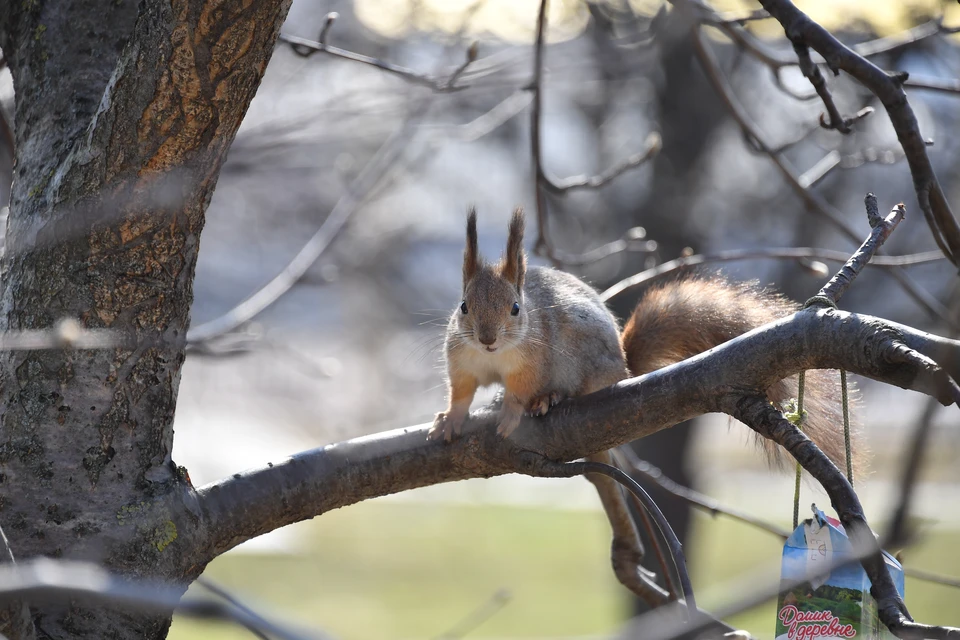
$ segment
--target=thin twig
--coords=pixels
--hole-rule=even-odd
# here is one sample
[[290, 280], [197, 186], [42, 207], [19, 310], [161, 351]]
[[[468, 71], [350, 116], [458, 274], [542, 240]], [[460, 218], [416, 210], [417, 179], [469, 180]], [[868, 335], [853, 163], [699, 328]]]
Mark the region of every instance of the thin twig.
[[476, 61], [478, 52], [477, 42], [472, 43], [466, 53], [464, 62], [446, 77], [434, 77], [382, 60], [329, 45], [326, 40], [338, 14], [333, 12], [328, 14], [317, 41], [290, 35], [280, 34], [279, 39], [288, 42], [295, 53], [303, 57], [308, 57], [320, 52], [344, 59], [365, 64], [398, 76], [411, 83], [427, 87], [439, 93], [458, 91], [466, 88], [455, 83], [469, 65]]
[[673, 578], [673, 572], [667, 562], [661, 539], [658, 535], [647, 509], [641, 501], [631, 492], [627, 492], [636, 511], [642, 525], [647, 534], [647, 539], [652, 543], [654, 555], [661, 570], [665, 587], [673, 600], [680, 600], [681, 594]]
[[797, 55], [801, 72], [806, 77], [822, 100], [829, 116], [827, 121], [821, 113], [819, 121], [821, 127], [827, 129], [833, 129], [844, 134], [848, 134], [853, 130], [849, 127], [853, 120], [844, 118], [840, 113], [827, 86], [826, 81], [818, 66], [813, 63], [810, 56], [809, 48], [802, 42], [794, 42], [794, 49]]
[[825, 299], [835, 306], [845, 292], [893, 231], [903, 219], [905, 215], [905, 206], [901, 203], [896, 205], [885, 219], [881, 219], [877, 210], [877, 198], [870, 192], [865, 198], [865, 203], [872, 230], [869, 237], [834, 276], [830, 281], [823, 286], [815, 297]]
[[899, 487], [899, 496], [896, 504], [893, 508], [888, 531], [888, 538], [894, 546], [900, 546], [909, 540], [910, 536], [907, 530], [907, 520], [912, 500], [930, 435], [933, 417], [939, 404], [936, 399], [931, 397], [927, 401], [920, 417], [913, 429], [908, 452], [904, 462]]
[[[225, 589], [221, 587], [213, 581], [207, 578], [201, 576], [195, 581], [201, 586], [250, 616], [259, 618], [260, 616], [252, 610], [235, 596]], [[247, 629], [261, 640], [270, 640], [268, 636], [256, 627], [247, 626]]]
[[661, 488], [691, 505], [708, 513], [712, 516], [723, 515], [785, 539], [789, 536], [789, 532], [783, 528], [722, 504], [710, 497], [678, 483], [664, 475], [660, 469], [647, 461], [640, 459], [630, 447], [619, 447], [614, 451], [621, 463], [630, 473], [636, 473], [654, 482]]
[[960, 80], [953, 78], [940, 78], [921, 76], [916, 76], [911, 74], [903, 83], [904, 87], [917, 90], [927, 90], [944, 93], [960, 94]]
[[844, 45], [825, 29], [802, 12], [789, 0], [760, 0], [764, 8], [782, 25], [789, 40], [796, 45], [801, 44], [817, 50], [831, 69], [845, 71], [876, 95], [884, 106], [903, 148], [913, 179], [918, 201], [938, 246], [955, 265], [960, 266], [960, 227], [951, 209], [926, 152], [926, 143], [920, 133], [917, 120], [903, 89], [904, 76], [899, 74], [891, 75]]
[[74, 319], [64, 319], [51, 329], [12, 331], [0, 332], [0, 351], [26, 351], [73, 348], [86, 350], [111, 348], [130, 345], [137, 342], [136, 338], [110, 329], [85, 329]]
[[537, 220], [537, 236], [534, 248], [535, 253], [545, 256], [556, 264], [552, 246], [550, 242], [547, 227], [547, 205], [544, 190], [541, 186], [544, 176], [542, 157], [542, 144], [541, 135], [544, 40], [548, 0], [541, 0], [538, 13], [534, 51], [534, 61], [532, 85], [533, 101], [531, 112], [531, 154], [534, 167], [534, 185]]
[[208, 599], [181, 598], [182, 589], [163, 585], [125, 580], [96, 565], [73, 561], [39, 558], [22, 562], [15, 566], [0, 566], [0, 603], [21, 599], [51, 599], [66, 603], [80, 599], [131, 608], [141, 611], [167, 614], [175, 608], [180, 615], [202, 619], [228, 620], [285, 640], [307, 640], [307, 636], [230, 604]]
[[[695, 25], [691, 31], [695, 52], [708, 79], [747, 138], [758, 149], [769, 157], [791, 188], [810, 210], [828, 221], [850, 240], [859, 244], [860, 236], [842, 220], [842, 214], [815, 192], [805, 188], [800, 183], [797, 174], [791, 165], [764, 141], [761, 134], [723, 77], [718, 63], [712, 51], [706, 43], [699, 27]], [[943, 322], [952, 327], [960, 328], [951, 318], [941, 303], [909, 279], [907, 275], [897, 268], [889, 272], [907, 294], [911, 298], [932, 317]]]
[[512, 598], [511, 592], [506, 589], [498, 589], [491, 597], [478, 608], [471, 612], [447, 631], [437, 636], [437, 640], [459, 640], [464, 637], [504, 608]]
[[386, 140], [374, 156], [350, 185], [319, 228], [284, 269], [268, 283], [224, 315], [189, 329], [187, 336], [188, 343], [196, 344], [227, 333], [251, 320], [275, 302], [296, 284], [330, 245], [362, 201], [363, 197], [395, 169], [414, 128], [412, 120], [405, 123]]
[[675, 570], [679, 578], [686, 606], [693, 612], [697, 607], [682, 547], [675, 533], [660, 509], [645, 490], [631, 477], [616, 467], [599, 462], [582, 460], [568, 463], [560, 463], [543, 458], [537, 461], [536, 467], [529, 470], [529, 474], [544, 477], [570, 477], [592, 473], [604, 475], [618, 483], [635, 496], [647, 512], [654, 520], [670, 549]]
[[[607, 301], [632, 289], [674, 272], [703, 264], [738, 261], [770, 259], [803, 261], [812, 259], [843, 263], [849, 258], [849, 254], [839, 251], [814, 248], [771, 248], [764, 249], [729, 250], [710, 254], [698, 254], [680, 257], [621, 280], [601, 293], [601, 299]], [[921, 253], [898, 256], [875, 256], [868, 266], [888, 268], [924, 264], [941, 261], [945, 259], [941, 251], [930, 251]]]
[[745, 14], [727, 13], [716, 13], [715, 24], [734, 24], [741, 25], [750, 21], [756, 21], [770, 19], [771, 17], [766, 10], [760, 9]]
[[560, 180], [547, 177], [543, 177], [543, 186], [549, 191], [555, 194], [561, 194], [571, 190], [584, 189], [597, 189], [607, 184], [624, 173], [645, 163], [661, 149], [662, 141], [658, 132], [651, 132], [645, 142], [645, 148], [642, 152], [632, 155], [600, 174], [592, 176], [582, 175]]
[[924, 570], [908, 567], [904, 567], [904, 574], [915, 579], [960, 589], [960, 578], [944, 576]]
[[655, 253], [658, 249], [658, 242], [645, 238], [646, 230], [641, 227], [635, 227], [630, 229], [620, 238], [580, 254], [569, 254], [556, 249], [554, 254], [557, 260], [566, 267], [574, 267], [583, 266], [594, 263], [611, 256], [626, 252]]
[[[558, 195], [575, 189], [596, 189], [602, 187], [628, 171], [642, 165], [659, 152], [661, 145], [660, 134], [653, 132], [647, 136], [644, 150], [627, 158], [595, 176], [576, 176], [565, 179], [552, 178], [546, 174], [542, 157], [543, 137], [542, 130], [544, 45], [547, 22], [548, 0], [541, 0], [538, 12], [531, 89], [533, 96], [531, 112], [531, 155], [533, 164], [535, 204], [537, 219], [537, 236], [534, 247], [535, 254], [546, 256], [555, 266], [572, 266], [586, 264], [600, 259], [592, 256], [568, 254], [558, 251], [550, 241], [548, 229], [548, 209], [546, 195], [547, 190]], [[618, 244], [615, 250], [610, 242], [601, 257], [627, 250], [627, 246]]]

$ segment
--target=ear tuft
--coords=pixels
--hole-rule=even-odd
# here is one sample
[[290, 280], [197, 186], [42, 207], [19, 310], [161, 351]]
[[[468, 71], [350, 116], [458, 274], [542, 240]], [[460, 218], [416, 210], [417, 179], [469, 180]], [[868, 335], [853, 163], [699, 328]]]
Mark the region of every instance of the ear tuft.
[[507, 245], [505, 255], [502, 261], [500, 271], [502, 276], [515, 285], [518, 291], [522, 290], [526, 267], [526, 259], [523, 247], [523, 239], [525, 220], [522, 208], [518, 207], [514, 211], [510, 221]]
[[475, 276], [480, 264], [478, 249], [476, 218], [477, 215], [475, 207], [471, 207], [468, 213], [466, 232], [466, 243], [464, 252], [463, 271], [463, 285], [465, 286]]

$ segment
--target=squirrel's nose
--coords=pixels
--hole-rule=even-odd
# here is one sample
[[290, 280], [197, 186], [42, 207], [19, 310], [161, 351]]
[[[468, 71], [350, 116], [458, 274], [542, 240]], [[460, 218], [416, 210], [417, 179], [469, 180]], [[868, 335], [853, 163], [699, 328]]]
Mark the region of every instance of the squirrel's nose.
[[480, 343], [486, 346], [492, 346], [496, 341], [496, 336], [479, 336], [478, 339]]

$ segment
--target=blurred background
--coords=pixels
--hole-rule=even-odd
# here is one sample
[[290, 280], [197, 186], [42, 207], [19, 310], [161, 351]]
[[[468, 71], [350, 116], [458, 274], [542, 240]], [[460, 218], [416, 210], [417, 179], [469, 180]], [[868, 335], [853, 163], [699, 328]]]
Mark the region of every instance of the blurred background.
[[[298, 451], [392, 428], [428, 422], [445, 405], [440, 350], [446, 317], [459, 302], [463, 225], [468, 205], [478, 207], [481, 250], [490, 257], [501, 253], [509, 212], [519, 204], [528, 210], [528, 250], [533, 250], [535, 198], [529, 127], [537, 0], [295, 0], [282, 34], [316, 41], [330, 11], [340, 15], [327, 33], [328, 44], [408, 68], [443, 85], [477, 41], [478, 58], [458, 76], [455, 91], [437, 90], [372, 66], [280, 43], [224, 169], [208, 213], [196, 279], [193, 324], [196, 338], [181, 381], [174, 454], [197, 486]], [[850, 253], [856, 245], [818, 214], [818, 197], [863, 238], [868, 232], [862, 197], [876, 192], [883, 213], [902, 200], [909, 215], [884, 248], [891, 256], [937, 249], [921, 214], [895, 134], [878, 100], [845, 76], [827, 79], [844, 115], [875, 107], [847, 136], [816, 126], [822, 107], [796, 67], [777, 73], [721, 28], [701, 28], [724, 81], [785, 170], [752, 144], [715, 89], [693, 42], [691, 14], [651, 0], [550, 1], [542, 93], [543, 166], [548, 176], [598, 175], [661, 138], [661, 152], [600, 188], [546, 195], [550, 240], [566, 254], [586, 253], [642, 226], [646, 236], [630, 250], [567, 268], [600, 288], [684, 254], [780, 247], [813, 247]], [[615, 637], [636, 608], [609, 568], [609, 530], [591, 486], [583, 480], [540, 480], [511, 476], [431, 487], [356, 505], [254, 540], [214, 561], [205, 574], [273, 614], [342, 638], [550, 638]], [[739, 509], [788, 528], [792, 513], [793, 473], [769, 469], [746, 429], [720, 416], [709, 416], [638, 445], [637, 452], [675, 478]], [[709, 610], [731, 602], [748, 587], [777, 581], [782, 540], [734, 521], [688, 512], [676, 499], [654, 492], [685, 539], [699, 604]], [[960, 577], [960, 421], [955, 408], [933, 413], [935, 431], [913, 511], [923, 537], [902, 555], [906, 566]], [[857, 413], [873, 462], [856, 487], [873, 526], [881, 531], [893, 500], [907, 437], [927, 403], [917, 394], [857, 379], [862, 397]], [[813, 0], [796, 4], [849, 44], [895, 35], [943, 16], [946, 25], [960, 24], [957, 3]], [[960, 211], [960, 94], [910, 88], [909, 97], [947, 197]], [[864, 272], [840, 306], [946, 335], [951, 329], [916, 303], [883, 268]], [[945, 32], [889, 47], [871, 58], [881, 67], [945, 81], [960, 77], [960, 39]], [[838, 265], [762, 259], [701, 267], [773, 286], [800, 301], [814, 294]], [[958, 590], [908, 578], [906, 604], [922, 623], [959, 625]], [[958, 280], [950, 264], [940, 259], [905, 268], [910, 280], [945, 308], [955, 304]], [[240, 328], [220, 323], [235, 307], [272, 282], [279, 296]], [[776, 613], [773, 601], [730, 621], [761, 638], [772, 638]], [[776, 21], [744, 23], [759, 44], [780, 56], [794, 56]], [[171, 639], [242, 637], [234, 628], [175, 619]], [[724, 0], [709, 5], [724, 15], [745, 15], [760, 5]], [[624, 318], [643, 291], [637, 287], [610, 304]], [[800, 503], [830, 506], [824, 494], [807, 481]], [[9, 155], [0, 153], [0, 202], [8, 199]], [[9, 75], [4, 72], [0, 91], [10, 114]], [[282, 287], [273, 278], [302, 266]]]

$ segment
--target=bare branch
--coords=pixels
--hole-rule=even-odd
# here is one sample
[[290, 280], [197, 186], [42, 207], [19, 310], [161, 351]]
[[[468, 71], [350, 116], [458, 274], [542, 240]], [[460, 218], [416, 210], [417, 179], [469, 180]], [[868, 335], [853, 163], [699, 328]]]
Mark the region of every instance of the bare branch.
[[464, 62], [446, 77], [435, 77], [419, 73], [410, 69], [372, 57], [328, 45], [326, 41], [332, 26], [338, 15], [335, 11], [328, 14], [317, 41], [280, 33], [279, 39], [290, 43], [293, 51], [303, 57], [309, 57], [317, 52], [368, 65], [397, 76], [411, 83], [427, 87], [437, 92], [450, 92], [462, 90], [464, 86], [456, 85], [457, 81], [469, 65], [476, 61], [478, 50], [475, 42], [467, 50]]
[[896, 386], [936, 393], [942, 403], [954, 401], [950, 391], [930, 386], [916, 362], [898, 357], [899, 350], [907, 349], [941, 365], [957, 381], [960, 374], [960, 343], [872, 317], [835, 310], [807, 309], [724, 344], [705, 356], [689, 360], [586, 396], [564, 401], [543, 418], [525, 418], [515, 435], [506, 441], [495, 437], [496, 414], [491, 408], [474, 413], [465, 426], [465, 435], [449, 445], [426, 441], [428, 424], [368, 436], [311, 451], [200, 488], [199, 502], [210, 532], [209, 552], [215, 556], [246, 540], [269, 531], [362, 500], [422, 486], [465, 478], [496, 475], [523, 470], [528, 455], [563, 461], [601, 452], [702, 414], [720, 409], [718, 397], [729, 388], [765, 390], [777, 381], [807, 369], [842, 369]]
[[629, 170], [643, 164], [661, 150], [662, 141], [659, 133], [653, 132], [646, 139], [644, 151], [629, 157], [600, 174], [593, 176], [580, 175], [561, 180], [544, 177], [543, 186], [552, 193], [559, 194], [578, 189], [597, 189], [605, 185]]
[[146, 612], [166, 613], [175, 609], [182, 615], [199, 618], [233, 621], [249, 629], [256, 629], [284, 640], [308, 640], [307, 636], [270, 621], [249, 610], [207, 599], [181, 598], [183, 587], [125, 580], [93, 564], [73, 561], [39, 558], [0, 568], [0, 604], [18, 599], [58, 601], [68, 603], [78, 600], [131, 608]]
[[951, 587], [956, 588], [960, 588], [960, 579], [941, 575], [931, 572], [914, 568], [904, 567], [904, 574], [915, 579]]
[[285, 294], [299, 281], [339, 234], [366, 194], [391, 171], [395, 169], [414, 128], [409, 120], [390, 136], [351, 184], [318, 229], [286, 267], [268, 283], [222, 316], [189, 328], [187, 336], [188, 342], [194, 344], [209, 340], [233, 330], [251, 320]]
[[[793, 167], [764, 141], [762, 135], [734, 94], [732, 90], [723, 78], [719, 65], [713, 53], [706, 43], [699, 27], [694, 25], [691, 32], [697, 56], [705, 73], [732, 116], [737, 122], [750, 142], [758, 149], [769, 157], [791, 188], [803, 201], [809, 209], [829, 222], [851, 241], [859, 244], [861, 238], [842, 220], [842, 214], [828, 203], [819, 195], [803, 186], [799, 181], [799, 177]], [[907, 275], [896, 269], [891, 271], [891, 275], [912, 299], [931, 316], [951, 327], [960, 328], [950, 317], [946, 309], [933, 297], [909, 279]]]
[[895, 206], [886, 219], [881, 219], [877, 210], [877, 200], [873, 194], [869, 193], [865, 198], [865, 203], [872, 231], [869, 237], [828, 283], [823, 286], [815, 298], [825, 299], [834, 307], [844, 293], [901, 221], [905, 214], [905, 209], [902, 203]]
[[464, 637], [474, 629], [500, 611], [512, 598], [511, 592], [505, 589], [499, 589], [485, 602], [478, 608], [441, 635], [437, 636], [436, 640], [459, 640]]
[[[644, 151], [633, 155], [596, 176], [578, 176], [563, 180], [553, 179], [546, 175], [542, 155], [542, 124], [544, 45], [547, 17], [548, 0], [541, 0], [538, 13], [534, 51], [533, 79], [530, 86], [533, 94], [533, 102], [531, 112], [531, 154], [533, 163], [534, 186], [537, 220], [537, 237], [534, 247], [535, 253], [546, 256], [556, 267], [562, 264], [568, 266], [585, 264], [596, 260], [582, 255], [573, 255], [560, 252], [551, 244], [548, 232], [548, 215], [546, 191], [561, 194], [574, 189], [591, 188], [600, 188], [626, 172], [643, 164], [661, 149], [661, 139], [658, 133], [651, 133], [647, 138]], [[625, 250], [619, 249], [605, 255]]]
[[602, 474], [614, 480], [633, 495], [640, 503], [642, 507], [653, 519], [670, 548], [673, 563], [681, 583], [686, 607], [691, 610], [697, 610], [697, 606], [682, 547], [675, 533], [660, 509], [645, 490], [632, 477], [613, 466], [594, 461], [581, 461], [566, 463], [558, 463], [548, 459], [541, 459], [531, 466], [528, 473], [538, 477], [572, 477], [589, 473]]
[[532, 84], [533, 100], [531, 112], [531, 154], [534, 167], [534, 185], [537, 221], [537, 237], [534, 248], [535, 252], [546, 256], [556, 263], [547, 231], [547, 210], [546, 197], [541, 185], [544, 175], [543, 171], [541, 130], [543, 74], [544, 38], [548, 0], [541, 0], [538, 13], [534, 54], [534, 64]]
[[747, 22], [770, 19], [771, 17], [766, 10], [760, 9], [743, 14], [729, 13], [716, 13], [713, 23], [718, 25], [733, 24], [741, 25]]
[[878, 97], [886, 109], [906, 156], [912, 174], [918, 201], [937, 243], [951, 261], [960, 267], [960, 228], [932, 168], [916, 118], [903, 90], [903, 76], [892, 76], [846, 46], [793, 5], [789, 0], [761, 0], [761, 4], [783, 27], [787, 37], [796, 46], [800, 44], [811, 47], [820, 53], [831, 69], [846, 71]]
[[911, 75], [903, 81], [903, 86], [910, 89], [923, 90], [929, 90], [939, 92], [956, 94], [960, 93], [960, 80], [956, 79], [928, 77]]
[[837, 108], [819, 67], [812, 62], [809, 50], [806, 45], [801, 42], [794, 42], [794, 49], [797, 55], [801, 72], [808, 79], [823, 102], [829, 117], [828, 121], [824, 119], [822, 113], [820, 117], [820, 126], [827, 129], [834, 129], [844, 134], [852, 132], [850, 125], [854, 119], [847, 119], [842, 116]]
[[656, 241], [645, 239], [646, 231], [641, 227], [635, 227], [627, 230], [621, 238], [580, 254], [570, 254], [558, 250], [554, 250], [554, 257], [562, 264], [567, 267], [583, 266], [594, 263], [606, 258], [620, 253], [627, 252], [653, 253], [657, 251], [658, 245]]
[[[213, 581], [200, 575], [196, 582], [209, 591], [248, 615], [256, 616], [256, 614], [231, 593], [217, 584]], [[260, 640], [270, 640], [270, 638], [257, 627], [247, 627], [249, 631], [253, 634]]]
[[691, 505], [715, 517], [719, 514], [726, 516], [785, 539], [789, 536], [789, 532], [774, 524], [765, 521], [728, 506], [723, 505], [710, 497], [678, 483], [665, 476], [661, 470], [645, 460], [640, 459], [630, 447], [622, 446], [615, 450], [621, 466], [627, 468], [629, 473], [642, 476], [654, 482], [661, 488]]
[[[709, 254], [698, 254], [681, 257], [628, 277], [613, 285], [601, 293], [601, 299], [607, 301], [637, 287], [674, 272], [703, 264], [738, 261], [767, 259], [804, 261], [812, 259], [844, 263], [850, 255], [840, 251], [816, 248], [799, 248], [782, 248], [730, 250]], [[899, 267], [940, 261], [945, 259], [941, 251], [930, 251], [921, 253], [898, 256], [875, 256], [867, 266], [876, 267]]]

